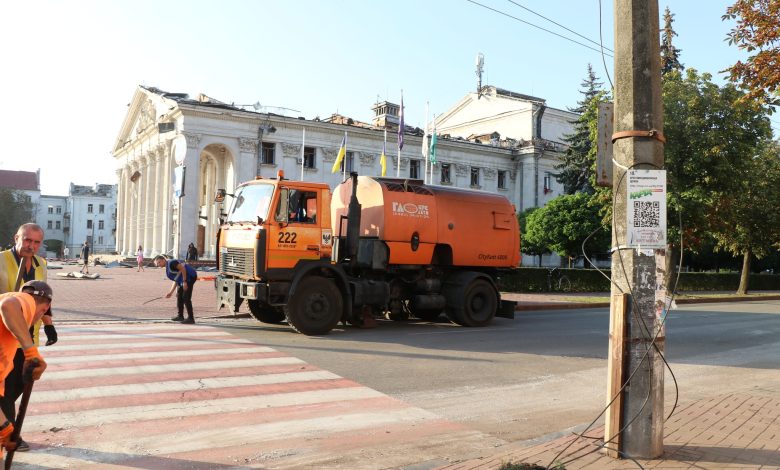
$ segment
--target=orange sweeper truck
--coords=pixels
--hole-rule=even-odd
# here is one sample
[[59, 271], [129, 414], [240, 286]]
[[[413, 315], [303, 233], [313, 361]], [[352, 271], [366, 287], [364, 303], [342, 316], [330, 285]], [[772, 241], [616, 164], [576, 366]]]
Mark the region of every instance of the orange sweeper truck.
[[[253, 316], [263, 323], [280, 323], [286, 320], [296, 331], [308, 335], [326, 334], [341, 321], [360, 326], [383, 314], [396, 321], [413, 317], [432, 321], [444, 312], [452, 322], [465, 326], [485, 326], [496, 316], [513, 318], [515, 303], [501, 299], [498, 284], [500, 274], [515, 268], [520, 264], [520, 237], [514, 206], [503, 196], [455, 188], [425, 185], [422, 181], [362, 176], [353, 173], [331, 193], [328, 184], [288, 180], [280, 173], [276, 179], [261, 178], [241, 184], [235, 191], [230, 209], [219, 229], [216, 285], [218, 308], [229, 307], [236, 311], [245, 299]], [[225, 191], [219, 190], [218, 201], [224, 199]]]

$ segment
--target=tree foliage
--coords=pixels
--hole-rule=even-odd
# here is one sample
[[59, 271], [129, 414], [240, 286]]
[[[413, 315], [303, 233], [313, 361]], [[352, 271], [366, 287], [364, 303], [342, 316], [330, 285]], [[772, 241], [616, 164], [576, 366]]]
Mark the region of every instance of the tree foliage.
[[571, 260], [581, 255], [583, 242], [590, 236], [589, 242], [586, 246], [588, 256], [606, 251], [609, 241], [609, 230], [600, 223], [599, 208], [597, 204], [592, 204], [592, 196], [585, 193], [579, 193], [571, 195], [562, 195], [550, 201], [543, 207], [531, 213], [527, 218], [526, 235], [526, 243], [532, 243], [537, 246], [543, 246], [556, 253]]
[[745, 61], [739, 61], [728, 69], [730, 80], [748, 91], [742, 101], [756, 101], [763, 105], [780, 105], [780, 43], [780, 0], [737, 0], [733, 5], [727, 8], [726, 14], [722, 16], [723, 20], [736, 20], [736, 24], [727, 35], [728, 42], [749, 54]]
[[538, 256], [539, 266], [541, 266], [541, 256], [550, 252], [546, 245], [538, 244], [538, 240], [527, 237], [527, 221], [529, 216], [539, 209], [538, 207], [533, 207], [528, 209], [527, 209], [517, 215], [519, 225], [521, 234], [521, 249], [522, 253], [533, 256]]
[[661, 71], [663, 75], [675, 70], [682, 71], [684, 68], [678, 59], [682, 49], [676, 48], [673, 43], [673, 38], [678, 34], [673, 30], [674, 15], [667, 6], [664, 12], [664, 27], [662, 31], [662, 39], [660, 48], [661, 56]]
[[776, 143], [769, 143], [762, 149], [758, 149], [758, 154], [746, 155], [742, 164], [734, 169], [735, 176], [730, 181], [726, 190], [718, 194], [713, 212], [713, 235], [717, 242], [717, 247], [735, 255], [743, 255], [742, 275], [738, 293], [746, 294], [748, 290], [748, 282], [752, 258], [763, 258], [775, 250], [780, 242], [780, 146]]
[[568, 109], [581, 115], [576, 121], [572, 121], [574, 132], [564, 136], [563, 140], [567, 143], [568, 147], [559, 164], [554, 167], [559, 172], [556, 176], [556, 180], [563, 185], [565, 194], [573, 194], [581, 191], [593, 194], [595, 185], [596, 140], [598, 120], [598, 103], [609, 99], [606, 92], [601, 89], [602, 85], [598, 80], [590, 64], [588, 64], [587, 78], [581, 83], [582, 100], [578, 101], [578, 107]]
[[8, 245], [13, 243], [13, 238], [19, 226], [33, 220], [33, 206], [28, 195], [21, 191], [8, 188], [0, 188], [0, 249], [5, 249]]

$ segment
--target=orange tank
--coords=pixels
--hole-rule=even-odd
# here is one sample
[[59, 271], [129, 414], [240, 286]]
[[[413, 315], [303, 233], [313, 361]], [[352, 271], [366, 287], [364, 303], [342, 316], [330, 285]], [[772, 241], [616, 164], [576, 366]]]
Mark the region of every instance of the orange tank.
[[[513, 268], [520, 264], [520, 244], [519, 229], [513, 205], [503, 196], [468, 190], [426, 185], [418, 180], [405, 180], [359, 176], [358, 181], [357, 197], [361, 207], [360, 237], [384, 240], [389, 249], [389, 265], [427, 265], [436, 261], [458, 266]], [[331, 204], [333, 230], [334, 236], [344, 236], [346, 232], [346, 221], [341, 222], [341, 217], [346, 216], [353, 182], [349, 179], [335, 188]]]

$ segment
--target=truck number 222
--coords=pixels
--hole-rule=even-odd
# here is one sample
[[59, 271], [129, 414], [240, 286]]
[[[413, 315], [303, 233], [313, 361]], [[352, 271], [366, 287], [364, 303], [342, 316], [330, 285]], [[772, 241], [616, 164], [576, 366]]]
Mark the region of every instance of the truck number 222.
[[294, 244], [296, 243], [297, 233], [295, 232], [279, 232], [279, 236], [278, 241], [280, 243], [285, 243]]

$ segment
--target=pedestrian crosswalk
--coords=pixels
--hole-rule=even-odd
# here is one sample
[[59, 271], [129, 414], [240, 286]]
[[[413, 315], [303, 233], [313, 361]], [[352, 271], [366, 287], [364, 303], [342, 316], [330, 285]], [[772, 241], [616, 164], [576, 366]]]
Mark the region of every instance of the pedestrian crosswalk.
[[13, 468], [26, 469], [132, 469], [333, 468], [393, 468], [439, 457], [437, 450], [453, 444], [478, 447], [486, 436], [273, 349], [244, 340], [212, 326], [161, 323], [131, 324], [92, 324], [59, 326], [61, 340], [54, 346], [41, 349], [49, 366], [42, 379], [36, 382], [22, 433], [33, 449], [29, 452], [16, 454]]

